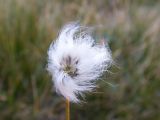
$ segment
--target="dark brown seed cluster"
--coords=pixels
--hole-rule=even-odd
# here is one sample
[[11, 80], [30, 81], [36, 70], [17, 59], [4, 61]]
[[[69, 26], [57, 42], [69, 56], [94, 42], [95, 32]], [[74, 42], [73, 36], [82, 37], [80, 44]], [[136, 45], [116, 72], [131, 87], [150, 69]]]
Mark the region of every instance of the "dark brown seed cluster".
[[62, 58], [62, 60], [60, 64], [61, 64], [62, 68], [62, 70], [66, 73], [71, 77], [76, 77], [78, 74], [78, 70], [77, 66], [79, 62], [80, 61], [76, 58], [72, 58], [72, 57], [68, 55], [68, 56]]

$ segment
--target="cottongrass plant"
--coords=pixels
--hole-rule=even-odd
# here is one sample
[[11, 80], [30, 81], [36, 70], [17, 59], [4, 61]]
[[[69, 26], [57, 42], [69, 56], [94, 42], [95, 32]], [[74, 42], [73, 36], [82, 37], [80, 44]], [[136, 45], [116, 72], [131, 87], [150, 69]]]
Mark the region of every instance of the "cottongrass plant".
[[72, 23], [65, 25], [62, 29], [56, 41], [51, 44], [48, 51], [48, 64], [47, 68], [51, 75], [52, 75], [52, 79], [57, 92], [58, 93], [65, 97], [67, 101], [67, 119], [69, 119], [69, 102], [72, 102], [77, 103], [81, 102], [80, 97], [84, 97], [84, 93], [93, 91], [93, 89], [97, 87], [96, 82], [101, 75], [105, 71], [111, 66], [112, 62], [112, 58], [111, 53], [108, 47], [107, 48], [103, 41], [101, 44], [96, 44], [94, 39], [91, 34], [91, 29], [87, 27], [81, 25], [77, 23]]

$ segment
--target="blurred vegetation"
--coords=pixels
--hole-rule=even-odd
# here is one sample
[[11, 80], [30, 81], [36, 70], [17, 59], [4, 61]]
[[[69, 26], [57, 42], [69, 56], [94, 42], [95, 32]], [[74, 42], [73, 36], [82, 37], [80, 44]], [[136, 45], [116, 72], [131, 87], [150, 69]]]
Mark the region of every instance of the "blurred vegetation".
[[[0, 0], [0, 120], [64, 120], [65, 115], [65, 111], [64, 99], [56, 94], [52, 85], [51, 78], [45, 70], [47, 58], [47, 50], [50, 43], [56, 38], [61, 27], [68, 22], [78, 20], [87, 25], [94, 26], [96, 30], [94, 34], [98, 37], [102, 37], [109, 41], [109, 44], [113, 53], [114, 59], [117, 65], [112, 67], [111, 72], [113, 73], [106, 73], [100, 83], [100, 88], [94, 93], [87, 95], [86, 102], [80, 105], [74, 104], [71, 105], [71, 114], [72, 120], [160, 120], [160, 47], [160, 0], [86, 0], [82, 1], [78, 0]], [[107, 84], [106, 82], [110, 82], [114, 85], [113, 87]]]

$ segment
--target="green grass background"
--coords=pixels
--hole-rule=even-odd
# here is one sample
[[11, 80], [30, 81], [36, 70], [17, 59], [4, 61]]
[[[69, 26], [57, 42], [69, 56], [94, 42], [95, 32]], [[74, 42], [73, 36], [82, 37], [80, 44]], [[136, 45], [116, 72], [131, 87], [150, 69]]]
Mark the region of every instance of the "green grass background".
[[[87, 25], [95, 27], [95, 34], [97, 41], [102, 38], [104, 38], [108, 41], [111, 48], [116, 65], [109, 70], [113, 73], [106, 73], [99, 83], [100, 87], [93, 93], [87, 95], [85, 103], [77, 105], [78, 104], [71, 104], [71, 120], [160, 120], [160, 0], [0, 0], [0, 120], [65, 120], [65, 103], [63, 98], [55, 93], [51, 79], [46, 70], [47, 56], [47, 50], [52, 40], [55, 40], [61, 27], [68, 22], [78, 20], [85, 25]], [[106, 82], [111, 82], [113, 86], [107, 84]]]

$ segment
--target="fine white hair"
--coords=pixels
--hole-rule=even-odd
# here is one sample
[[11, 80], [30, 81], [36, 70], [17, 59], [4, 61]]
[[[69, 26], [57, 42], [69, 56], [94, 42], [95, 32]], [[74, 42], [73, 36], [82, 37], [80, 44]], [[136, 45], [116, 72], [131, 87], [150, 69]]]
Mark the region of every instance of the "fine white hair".
[[112, 58], [111, 53], [108, 47], [105, 46], [105, 44], [96, 44], [95, 41], [92, 36], [89, 28], [87, 27], [82, 26], [77, 23], [72, 23], [65, 25], [62, 29], [56, 41], [53, 42], [50, 46], [48, 52], [48, 62], [47, 69], [52, 76], [52, 79], [57, 92], [64, 96], [64, 97], [70, 101], [75, 103], [80, 102], [80, 101], [79, 97], [84, 95], [84, 92], [91, 92], [96, 86], [96, 82], [101, 75], [105, 71], [109, 68], [112, 63]]

